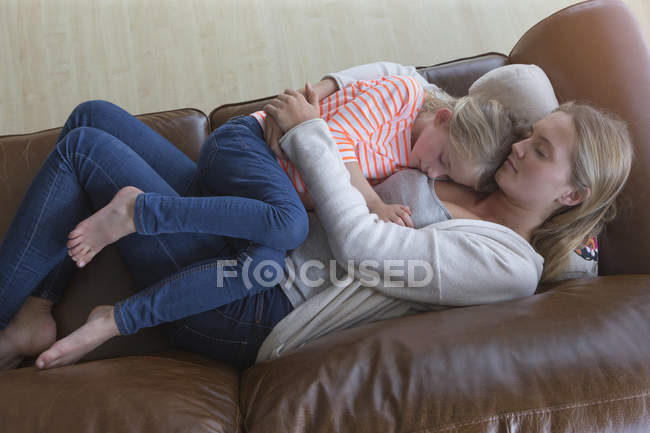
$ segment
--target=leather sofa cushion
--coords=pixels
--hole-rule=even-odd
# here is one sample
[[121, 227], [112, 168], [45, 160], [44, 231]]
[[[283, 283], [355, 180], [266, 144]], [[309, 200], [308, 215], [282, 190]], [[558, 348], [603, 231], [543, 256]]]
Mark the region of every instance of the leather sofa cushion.
[[517, 300], [414, 315], [369, 324], [328, 335], [280, 358], [254, 365], [243, 373], [241, 389], [241, 408], [247, 433], [300, 431], [314, 433], [359, 431], [358, 426], [369, 432], [480, 431], [536, 432], [597, 431], [601, 425], [618, 432], [646, 415], [650, 372], [650, 348], [648, 344], [650, 305], [650, 275], [604, 277], [566, 282], [545, 293]]
[[15, 433], [54, 432], [155, 432], [159, 433], [189, 431], [198, 433], [229, 432], [239, 431], [238, 392], [240, 375], [235, 369], [200, 356], [182, 352], [171, 352], [164, 354], [126, 357], [90, 362], [38, 372], [32, 367], [2, 372], [2, 388], [12, 392], [0, 392], [1, 422], [0, 430]]

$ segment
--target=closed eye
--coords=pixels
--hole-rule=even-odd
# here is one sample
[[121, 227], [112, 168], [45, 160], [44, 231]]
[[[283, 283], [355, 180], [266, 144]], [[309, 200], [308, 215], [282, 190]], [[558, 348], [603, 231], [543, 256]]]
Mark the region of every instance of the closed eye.
[[442, 167], [447, 171], [449, 171], [449, 167], [447, 163], [443, 158], [442, 152], [439, 157], [439, 161]]

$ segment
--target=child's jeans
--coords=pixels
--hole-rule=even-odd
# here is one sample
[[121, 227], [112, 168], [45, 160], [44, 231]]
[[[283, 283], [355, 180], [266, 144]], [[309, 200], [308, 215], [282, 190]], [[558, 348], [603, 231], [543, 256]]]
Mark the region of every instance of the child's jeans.
[[134, 218], [137, 232], [117, 240], [117, 246], [141, 291], [115, 305], [115, 320], [122, 335], [134, 333], [141, 328], [167, 323], [165, 330], [187, 348], [242, 366], [252, 363], [259, 346], [274, 324], [291, 311], [292, 307], [277, 283], [282, 275], [286, 251], [296, 247], [306, 238], [308, 227], [307, 215], [293, 186], [264, 140], [261, 129], [253, 117], [245, 116], [233, 118], [211, 134], [202, 147], [197, 165], [175, 146], [121, 108], [104, 101], [89, 101], [77, 107], [66, 122], [55, 148], [48, 156], [29, 188], [0, 246], [0, 329], [4, 329], [29, 295], [58, 302], [76, 266], [67, 253], [68, 234], [78, 223], [109, 203], [120, 188], [131, 185], [145, 191], [136, 198]]

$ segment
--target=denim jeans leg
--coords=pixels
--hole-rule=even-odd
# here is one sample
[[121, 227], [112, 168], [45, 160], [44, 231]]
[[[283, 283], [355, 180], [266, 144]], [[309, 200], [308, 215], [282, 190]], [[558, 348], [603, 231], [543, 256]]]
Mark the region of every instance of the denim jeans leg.
[[[217, 259], [194, 263], [151, 285], [134, 296], [115, 304], [115, 315], [119, 330], [124, 335], [131, 334], [143, 327], [154, 326], [194, 314], [252, 295], [268, 288], [263, 278], [259, 281], [262, 271], [282, 276], [286, 249], [296, 247], [305, 237], [308, 224], [306, 213], [291, 183], [261, 137], [261, 130], [252, 131], [249, 125], [242, 125], [235, 119], [218, 130], [203, 146], [199, 160], [199, 172], [203, 177], [206, 171], [219, 171], [210, 164], [224, 155], [224, 164], [237, 167], [238, 171], [230, 170], [223, 181], [234, 185], [230, 192], [244, 197], [226, 195], [215, 197], [179, 197], [150, 193], [140, 195], [136, 201], [135, 216], [137, 234], [159, 236], [163, 233], [187, 232], [202, 233], [216, 233], [233, 238], [231, 244], [237, 246], [228, 258], [236, 263], [222, 267]], [[143, 263], [133, 254], [139, 249], [134, 244], [133, 248], [123, 248], [123, 256], [136, 263]], [[222, 285], [214, 284], [225, 274], [233, 275]], [[290, 224], [274, 219], [278, 214], [289, 220]], [[212, 147], [211, 138], [219, 142], [219, 149]], [[253, 167], [265, 175], [260, 176], [250, 172]], [[248, 275], [247, 270], [253, 269], [253, 275]], [[129, 242], [128, 237], [117, 242]]]
[[[67, 235], [77, 223], [91, 214], [91, 209], [83, 190], [79, 187], [75, 174], [60, 156], [57, 148], [51, 152], [37, 173], [18, 208], [0, 245], [0, 329], [4, 329], [32, 291], [38, 287], [46, 276], [50, 275], [50, 282], [58, 279], [57, 275], [63, 275], [56, 271], [65, 261], [73, 263], [67, 255], [66, 247]], [[59, 290], [52, 290], [47, 299], [53, 299], [59, 296]]]
[[142, 328], [155, 326], [197, 314], [261, 293], [278, 284], [284, 277], [284, 264], [285, 252], [250, 242], [248, 248], [238, 251], [229, 245], [220, 252], [217, 257], [194, 263], [115, 304], [115, 318], [118, 329], [122, 335], [133, 334]]
[[[146, 162], [127, 146], [114, 137], [102, 131], [84, 126], [70, 131], [48, 156], [29, 188], [0, 246], [0, 329], [4, 328], [29, 295], [48, 275], [60, 275], [55, 269], [67, 256], [67, 235], [82, 220], [108, 203], [119, 189], [128, 185], [133, 185], [145, 191], [153, 191], [171, 195], [176, 193]], [[168, 270], [170, 262], [176, 265], [179, 254], [173, 253], [161, 243], [159, 238], [149, 238], [150, 241], [144, 251], [150, 251], [155, 247], [158, 258], [165, 255], [168, 259], [163, 268]], [[220, 251], [226, 243], [223, 238], [212, 237], [205, 241], [204, 250]], [[56, 276], [58, 282], [64, 285], [68, 282]], [[194, 253], [195, 249], [191, 246], [185, 249]], [[190, 239], [184, 240], [186, 244], [192, 243]], [[151, 273], [155, 273], [157, 269], [150, 269]]]
[[[166, 196], [153, 192], [140, 195], [136, 202], [135, 216], [138, 233], [152, 235], [185, 232], [212, 234], [248, 240], [280, 250], [292, 249], [303, 243], [308, 231], [308, 219], [306, 211], [293, 185], [264, 141], [259, 127], [242, 118], [235, 118], [216, 130], [208, 139], [202, 148], [198, 163], [199, 181], [203, 197], [186, 197]], [[221, 185], [220, 195], [214, 196], [215, 184]]]
[[108, 101], [100, 100], [91, 100], [79, 104], [72, 112], [65, 123], [57, 141], [63, 139], [68, 132], [78, 127], [92, 127], [103, 131], [115, 137], [128, 146], [153, 168], [158, 174], [169, 185], [181, 196], [188, 196], [198, 195], [198, 185], [196, 181], [197, 164], [177, 147], [151, 128], [122, 108]]
[[41, 282], [32, 292], [29, 296], [36, 297], [49, 300], [53, 303], [58, 303], [63, 296], [65, 287], [70, 280], [76, 268], [76, 264], [72, 260], [70, 256], [66, 254], [64, 258], [59, 261], [54, 268]]
[[[308, 233], [308, 219], [306, 211], [292, 183], [265, 142], [255, 119], [249, 116], [232, 119], [212, 133], [203, 146], [198, 163], [199, 182], [204, 197], [169, 198], [154, 194], [146, 194], [140, 197], [136, 209], [138, 233], [155, 234], [185, 231], [216, 234], [248, 240], [281, 250], [293, 249], [303, 242]], [[192, 209], [185, 215], [179, 214], [179, 209]]]
[[[60, 188], [46, 182], [34, 182], [34, 188], [42, 190], [48, 188], [59, 204], [58, 210], [68, 226], [64, 229], [51, 230], [51, 207], [47, 205], [47, 200], [40, 200], [41, 207], [37, 207], [38, 201], [28, 194], [24, 201], [31, 203], [16, 215], [15, 219], [24, 222], [30, 214], [42, 213], [41, 228], [46, 227], [63, 238], [53, 244], [47, 254], [40, 254], [51, 260], [39, 263], [41, 269], [35, 280], [40, 279], [49, 268], [46, 278], [51, 275], [63, 286], [67, 283], [65, 274], [56, 269], [57, 248], [62, 248], [62, 256], [57, 263], [67, 259], [65, 243], [69, 232], [78, 222], [109, 202], [120, 187], [130, 185], [165, 196], [175, 196], [175, 192], [139, 155], [115, 137], [103, 131], [87, 127], [78, 127], [67, 133], [43, 168], [45, 175], [60, 174], [54, 168], [67, 167], [66, 186], [77, 193], [78, 198], [86, 193], [85, 207], [69, 194], [61, 193]], [[173, 275], [168, 280], [188, 282], [187, 275], [202, 278], [200, 282], [205, 283], [206, 274], [214, 276], [215, 263], [200, 263], [192, 266], [200, 257], [212, 257], [226, 246], [222, 237], [199, 234], [176, 233], [167, 235], [143, 236], [134, 233], [117, 242], [123, 256], [132, 259], [126, 261], [131, 271], [142, 286], [164, 277], [187, 266], [191, 267], [190, 272]], [[187, 296], [191, 309], [177, 309], [168, 317], [152, 311], [150, 317], [164, 317], [169, 320], [229, 302], [238, 297], [249, 296], [268, 286], [262, 285], [252, 288], [244, 286], [247, 291], [242, 290], [242, 281], [234, 278], [228, 290], [220, 290], [226, 297], [217, 297], [219, 301], [203, 304], [205, 296]], [[24, 291], [7, 289], [8, 285], [0, 287], [0, 298], [11, 295], [11, 303], [0, 302], [0, 319], [5, 318], [7, 323], [26, 298]], [[266, 260], [271, 263], [283, 263], [283, 252], [250, 242], [244, 257], [248, 259]], [[141, 306], [151, 305], [151, 300], [163, 293], [178, 295], [172, 290], [179, 290], [178, 283], [152, 293], [149, 300], [144, 294], [138, 297]], [[13, 242], [6, 243], [5, 251], [15, 251], [14, 247], [29, 235], [29, 231], [11, 230]], [[51, 242], [46, 233], [40, 233], [32, 245], [35, 249], [44, 243]], [[19, 261], [7, 275], [16, 276], [15, 280], [22, 283], [21, 272], [14, 272], [27, 262]], [[72, 216], [68, 210], [82, 206], [82, 216]], [[202, 284], [189, 284], [193, 288], [202, 289]], [[250, 260], [239, 260], [240, 267]], [[56, 158], [55, 152], [61, 158], [57, 161], [48, 161]], [[214, 286], [207, 285], [208, 290], [214, 292]], [[180, 290], [184, 290], [187, 284], [181, 284]], [[140, 323], [133, 328], [149, 325]], [[170, 304], [158, 304], [168, 308]], [[34, 285], [20, 285], [30, 288]], [[77, 181], [73, 184], [70, 177]]]
[[274, 286], [268, 290], [214, 309], [171, 323], [166, 330], [173, 345], [181, 349], [191, 351], [231, 365], [242, 370], [254, 364], [260, 347], [275, 325], [293, 310], [292, 306], [280, 286]]
[[[181, 196], [192, 196], [199, 195], [197, 179], [197, 164], [161, 135], [120, 107], [110, 102], [101, 100], [93, 100], [79, 104], [68, 117], [57, 141], [61, 141], [71, 130], [80, 127], [91, 127], [102, 130], [115, 137], [128, 146], [150, 165], [157, 174]], [[63, 294], [62, 289], [77, 267], [67, 254], [52, 271], [30, 295], [58, 302]], [[184, 236], [170, 236], [174, 238], [183, 238], [186, 245], [202, 245], [222, 242], [219, 237], [202, 236], [188, 234]], [[204, 259], [208, 257], [205, 253], [201, 254], [197, 250], [190, 260], [184, 260], [180, 257], [176, 257], [176, 261], [184, 266], [195, 260]], [[166, 236], [159, 241], [162, 247], [165, 241], [173, 244], [176, 240]], [[144, 282], [141, 287], [148, 285], [152, 280]], [[171, 249], [167, 248], [167, 254], [172, 253]], [[180, 266], [173, 270], [179, 270]]]

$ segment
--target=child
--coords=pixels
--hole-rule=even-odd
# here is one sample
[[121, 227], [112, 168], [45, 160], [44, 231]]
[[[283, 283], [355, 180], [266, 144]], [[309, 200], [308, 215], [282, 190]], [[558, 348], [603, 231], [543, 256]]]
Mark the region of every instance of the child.
[[[492, 175], [510, 151], [510, 146], [516, 139], [516, 121], [507, 109], [495, 100], [484, 101], [469, 97], [453, 98], [441, 91], [425, 90], [414, 77], [392, 75], [375, 80], [358, 80], [320, 101], [320, 115], [327, 123], [351, 177], [351, 183], [362, 193], [371, 212], [376, 213], [380, 219], [412, 227], [408, 206], [384, 203], [372, 188], [392, 174], [405, 168], [416, 168], [433, 178], [448, 178], [476, 189], [488, 189]], [[312, 207], [299, 173], [290, 161], [278, 158], [279, 162], [292, 181], [307, 207]], [[265, 128], [266, 112], [259, 111], [251, 114]]]

